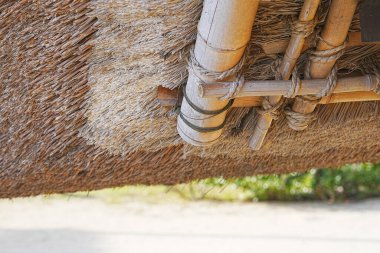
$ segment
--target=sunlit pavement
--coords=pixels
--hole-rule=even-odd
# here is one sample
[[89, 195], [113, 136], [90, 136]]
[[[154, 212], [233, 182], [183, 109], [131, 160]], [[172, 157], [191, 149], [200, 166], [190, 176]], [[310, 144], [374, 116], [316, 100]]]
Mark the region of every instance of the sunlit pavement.
[[308, 203], [296, 204], [237, 204], [210, 202], [168, 203], [154, 204], [132, 201], [116, 204], [108, 204], [100, 200], [89, 198], [53, 199], [36, 198], [8, 201], [4, 200], [0, 201], [0, 253], [74, 253], [177, 252], [251, 252], [274, 252], [279, 253], [294, 252], [330, 252], [341, 253], [358, 252], [363, 253], [380, 252], [380, 199], [355, 203], [333, 204]]

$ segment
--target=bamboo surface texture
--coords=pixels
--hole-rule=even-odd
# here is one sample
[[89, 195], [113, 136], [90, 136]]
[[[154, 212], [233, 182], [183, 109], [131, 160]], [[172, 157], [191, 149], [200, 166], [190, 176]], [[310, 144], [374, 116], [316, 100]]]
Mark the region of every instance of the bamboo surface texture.
[[[288, 39], [281, 39], [283, 40], [278, 40], [260, 45], [265, 53], [265, 54], [269, 55], [276, 54], [280, 54], [285, 53], [290, 42], [290, 40]], [[346, 43], [346, 48], [349, 48], [357, 46], [372, 45], [379, 44], [379, 42], [363, 42], [361, 36], [362, 36], [361, 32], [349, 32], [347, 38], [348, 36]], [[302, 49], [302, 53], [303, 52], [309, 49], [313, 46], [313, 41], [310, 39], [305, 38], [307, 39], [306, 40]]]
[[[355, 12], [359, 0], [333, 0], [331, 4], [329, 13], [317, 47], [318, 51], [328, 50], [341, 45], [345, 42], [351, 22]], [[311, 78], [326, 78], [330, 73], [336, 62], [333, 58], [331, 61], [325, 62], [311, 62], [310, 69], [310, 74]], [[292, 108], [292, 110], [299, 113], [308, 114], [313, 112], [317, 104], [309, 103], [304, 103], [302, 99], [296, 98]]]
[[[293, 33], [290, 41], [281, 64], [280, 69], [281, 76], [283, 80], [288, 80], [290, 77], [298, 58], [301, 54], [305, 43], [305, 33]], [[270, 127], [273, 120], [270, 114], [262, 114], [259, 118], [249, 142], [250, 147], [254, 150], [259, 150], [263, 143], [266, 135]], [[320, 0], [305, 0], [303, 7], [299, 16], [299, 22], [311, 22], [315, 17], [318, 7], [320, 3]], [[282, 96], [273, 96], [269, 98], [269, 102], [274, 106], [281, 101]]]
[[[373, 92], [377, 84], [375, 77], [371, 75], [366, 75], [362, 76], [350, 77], [338, 79], [336, 87], [332, 96], [328, 97], [331, 99], [322, 99], [321, 104], [330, 103], [345, 102], [364, 101], [379, 100], [380, 96]], [[238, 94], [234, 102], [233, 107], [248, 107], [259, 106], [258, 101], [262, 101], [261, 97], [270, 96], [285, 95], [289, 89], [291, 81], [283, 80], [271, 80], [269, 81], [247, 81]], [[156, 97], [162, 106], [174, 106], [182, 102], [177, 99], [181, 98], [180, 90], [177, 89], [171, 90], [160, 86]], [[298, 95], [307, 95], [316, 93], [326, 85], [326, 79], [314, 79], [312, 80], [303, 80]], [[202, 93], [200, 96], [218, 98], [223, 96], [228, 92], [229, 84], [219, 83], [209, 84], [203, 88]]]
[[[380, 95], [375, 93], [371, 91], [358, 91], [356, 92], [335, 93], [329, 96], [322, 98], [319, 104], [330, 104], [334, 103], [355, 102], [376, 101], [380, 101]], [[239, 97], [234, 100], [232, 107], [257, 107], [262, 104], [263, 96], [251, 96], [249, 97]], [[178, 90], [173, 90], [173, 92], [163, 92], [158, 95], [158, 100], [161, 106], [166, 107], [171, 107], [177, 104], [178, 100]]]
[[[287, 94], [292, 85], [292, 81], [288, 80], [256, 80], [252, 81], [246, 81], [240, 90], [236, 97], [267, 96], [283, 96]], [[376, 76], [372, 75], [365, 75], [361, 76], [356, 76], [337, 79], [337, 84], [333, 92], [334, 93], [339, 93], [363, 91], [374, 91], [377, 87], [377, 83]], [[296, 95], [312, 95], [317, 93], [325, 87], [327, 83], [325, 79], [311, 79], [307, 80], [301, 80], [300, 87]], [[200, 92], [202, 97], [215, 97], [219, 98], [224, 96], [229, 90], [229, 83], [215, 83], [203, 86]]]
[[[195, 58], [203, 68], [211, 72], [221, 72], [229, 70], [239, 63], [251, 38], [251, 33], [259, 2], [259, 0], [249, 0], [245, 1], [237, 0], [205, 0], [202, 13], [198, 28], [198, 34], [194, 50]], [[216, 142], [221, 135], [222, 129], [214, 131], [204, 132], [197, 131], [187, 123], [180, 117], [178, 117], [177, 129], [181, 137], [187, 142], [193, 145], [200, 146], [207, 146]], [[219, 114], [210, 116], [197, 111], [184, 99], [181, 108], [181, 114], [189, 122], [199, 128], [217, 128], [225, 123], [226, 111]], [[186, 89], [186, 94], [191, 102], [203, 110], [214, 111], [223, 109], [230, 101], [222, 101], [216, 98], [202, 98], [197, 94], [198, 77], [190, 71]], [[206, 82], [214, 81], [204, 76], [199, 77]], [[232, 76], [230, 80], [236, 77]]]

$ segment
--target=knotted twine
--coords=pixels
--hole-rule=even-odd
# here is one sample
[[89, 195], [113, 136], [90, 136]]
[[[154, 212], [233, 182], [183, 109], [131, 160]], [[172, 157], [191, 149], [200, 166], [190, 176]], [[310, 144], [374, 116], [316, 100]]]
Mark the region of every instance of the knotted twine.
[[[328, 63], [326, 62], [336, 61], [343, 55], [345, 46], [345, 42], [341, 45], [327, 50], [322, 50], [311, 52], [309, 60], [306, 64], [305, 71], [305, 79], [311, 79], [310, 70], [311, 62]], [[304, 130], [313, 122], [317, 119], [316, 114], [314, 111], [310, 113], [302, 113], [293, 111], [289, 106], [284, 110], [286, 116], [289, 127], [296, 131], [300, 131]], [[330, 73], [326, 79], [326, 86], [318, 93], [314, 95], [306, 95], [298, 98], [303, 100], [306, 103], [317, 105], [324, 96], [330, 96], [333, 92], [336, 86], [338, 77], [338, 67], [336, 63]]]
[[[277, 120], [280, 116], [286, 101], [285, 97], [286, 98], [294, 98], [300, 90], [301, 85], [301, 81], [298, 74], [298, 68], [299, 67], [295, 66], [292, 73], [291, 85], [288, 91], [276, 104], [272, 104], [269, 100], [269, 97], [264, 97], [261, 108], [256, 111], [261, 115], [269, 115], [272, 119]], [[282, 80], [280, 68], [282, 60], [279, 56], [273, 63], [271, 67], [272, 71], [275, 75], [275, 80]]]
[[317, 20], [314, 19], [309, 21], [303, 21], [297, 20], [293, 22], [292, 23], [292, 35], [301, 35], [305, 38], [311, 35], [314, 31], [314, 29], [317, 23]]
[[372, 57], [367, 57], [362, 60], [360, 64], [361, 67], [363, 72], [366, 74], [374, 75], [376, 80], [376, 82], [373, 88], [373, 90], [376, 94], [380, 94], [380, 64], [378, 60], [376, 58]]
[[214, 127], [200, 127], [191, 123], [191, 122], [186, 119], [197, 120], [203, 120], [211, 118], [216, 116], [228, 110], [232, 105], [234, 101], [233, 100], [239, 92], [241, 88], [244, 84], [244, 78], [241, 72], [245, 62], [246, 58], [246, 50], [239, 62], [235, 66], [228, 70], [220, 72], [211, 71], [203, 67], [198, 61], [195, 56], [193, 47], [190, 52], [190, 57], [188, 61], [188, 71], [192, 74], [195, 79], [196, 84], [198, 87], [199, 94], [202, 98], [204, 90], [203, 87], [210, 82], [204, 80], [212, 80], [212, 83], [219, 82], [224, 80], [232, 76], [237, 76], [233, 82], [229, 91], [226, 95], [221, 98], [221, 100], [229, 100], [228, 104], [223, 108], [219, 110], [214, 110], [214, 111], [202, 109], [192, 102], [186, 94], [186, 87], [184, 87], [184, 98], [192, 109], [200, 113], [201, 114], [208, 115], [208, 117], [197, 118], [191, 117], [186, 115], [181, 111], [179, 115], [183, 122], [195, 131], [204, 133], [217, 131], [223, 128], [226, 123], [226, 119], [221, 125]]
[[245, 63], [248, 49], [247, 48], [245, 52], [240, 60], [235, 66], [228, 70], [220, 72], [211, 71], [203, 67], [198, 61], [195, 56], [194, 51], [194, 46], [190, 52], [190, 57], [188, 61], [188, 71], [193, 74], [196, 80], [198, 87], [199, 95], [203, 98], [203, 90], [204, 92], [203, 86], [208, 84], [212, 82], [205, 81], [205, 79], [209, 80], [213, 80], [212, 83], [220, 82], [228, 78], [228, 77], [235, 76], [235, 80], [231, 83], [229, 91], [227, 94], [220, 98], [220, 100], [227, 100], [234, 99], [237, 95], [244, 84], [244, 78], [242, 72], [243, 67]]
[[[256, 111], [261, 115], [269, 115], [273, 119], [277, 120], [281, 114], [285, 103], [286, 103], [286, 98], [294, 98], [300, 90], [301, 82], [298, 73], [298, 68], [299, 67], [295, 66], [292, 73], [291, 86], [286, 94], [275, 104], [270, 103], [269, 98], [265, 97], [263, 100], [262, 107]], [[314, 31], [316, 24], [316, 20], [312, 20], [308, 21], [303, 21], [297, 20], [292, 23], [292, 35], [297, 36], [301, 36], [305, 38], [311, 35]], [[281, 75], [280, 67], [283, 59], [279, 57], [273, 62], [272, 69], [273, 73], [275, 73], [275, 80], [281, 80], [283, 79]]]

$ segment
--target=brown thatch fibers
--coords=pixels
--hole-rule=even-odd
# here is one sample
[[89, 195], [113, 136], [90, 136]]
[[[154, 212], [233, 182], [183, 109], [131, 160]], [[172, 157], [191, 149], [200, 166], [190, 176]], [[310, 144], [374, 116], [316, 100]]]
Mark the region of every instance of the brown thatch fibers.
[[[163, 117], [160, 123], [155, 122], [162, 115], [152, 102], [147, 107], [139, 108], [139, 103], [145, 102], [156, 85], [173, 77], [166, 85], [173, 87], [184, 81], [186, 76], [175, 77], [168, 75], [186, 67], [181, 57], [170, 58], [191, 43], [200, 8], [200, 1], [57, 1], [0, 1], [0, 197], [30, 196], [43, 193], [68, 192], [139, 183], [152, 184], [162, 183], [171, 184], [213, 176], [242, 176], [260, 173], [281, 172], [304, 170], [316, 166], [335, 166], [352, 162], [380, 160], [380, 148], [378, 140], [380, 125], [376, 103], [349, 104], [319, 108], [322, 119], [302, 134], [289, 131], [281, 120], [275, 124], [262, 151], [234, 158], [224, 153], [213, 156], [212, 152], [199, 150], [195, 152], [178, 144], [170, 144], [162, 131], [164, 126], [174, 129], [175, 123]], [[126, 124], [122, 119], [126, 114], [130, 123], [143, 119], [153, 124], [161, 124], [158, 129], [149, 128], [157, 138], [152, 143], [163, 142], [162, 149], [156, 151], [140, 150], [129, 152], [131, 138], [143, 144], [151, 140], [148, 136], [145, 140], [138, 125], [130, 125], [127, 136], [110, 148], [104, 148], [94, 136], [86, 135], [86, 129], [92, 129], [96, 120], [105, 124], [103, 131], [114, 131], [116, 124]], [[251, 110], [236, 109], [230, 113], [237, 123], [227, 135], [239, 135], [239, 142], [227, 137], [224, 146], [235, 154], [244, 145], [255, 115]], [[145, 34], [140, 23], [157, 26]], [[183, 12], [187, 5], [194, 13], [175, 14], [178, 6]], [[158, 2], [167, 7], [156, 12], [154, 5]], [[160, 31], [155, 41], [147, 35]], [[104, 111], [95, 115], [97, 102]], [[103, 100], [111, 100], [110, 106], [102, 107]], [[181, 20], [190, 21], [189, 27], [180, 25]], [[298, 10], [302, 1], [292, 1]], [[181, 34], [188, 34], [185, 40], [179, 39]], [[152, 62], [159, 67], [147, 68]], [[251, 65], [251, 74], [257, 65]], [[92, 134], [101, 136], [98, 131]], [[103, 118], [104, 114], [113, 116]], [[125, 73], [133, 73], [126, 77]]]
[[[91, 85], [87, 102], [87, 123], [80, 132], [81, 136], [86, 139], [88, 144], [94, 144], [113, 154], [123, 155], [140, 150], [155, 152], [170, 145], [180, 145], [182, 142], [177, 133], [175, 117], [170, 117], [164, 109], [160, 108], [155, 98], [157, 86], [177, 87], [185, 83], [187, 78], [186, 70], [189, 45], [194, 42], [197, 24], [202, 7], [202, 0], [172, 0], [150, 1], [136, 1], [98, 0], [92, 2], [93, 11], [90, 15], [97, 16], [99, 29], [93, 43], [93, 53], [88, 62], [90, 67], [89, 74]], [[291, 37], [291, 21], [297, 17], [303, 5], [304, 0], [277, 0], [260, 7], [254, 26], [249, 60], [246, 65], [245, 78], [250, 79], [273, 79], [274, 73], [262, 70], [268, 67], [275, 56], [266, 56], [260, 49], [260, 45], [268, 42]], [[186, 151], [205, 157], [214, 157], [218, 155], [224, 155], [234, 158], [249, 157], [253, 154], [247, 144], [247, 139], [251, 132], [246, 130], [242, 135], [224, 138], [221, 142], [210, 149], [202, 149], [186, 146]], [[356, 61], [348, 60], [353, 66], [366, 56], [380, 51], [380, 47], [370, 47], [356, 54], [360, 56]], [[323, 24], [328, 8], [329, 0], [324, 0], [318, 15], [319, 25], [315, 31], [319, 31]], [[236, 126], [248, 111], [243, 109], [229, 118], [230, 128]], [[355, 21], [350, 29], [354, 31], [358, 29]], [[365, 118], [369, 116], [364, 109], [362, 116]], [[226, 136], [230, 132], [227, 127]], [[234, 146], [241, 148], [235, 150]]]

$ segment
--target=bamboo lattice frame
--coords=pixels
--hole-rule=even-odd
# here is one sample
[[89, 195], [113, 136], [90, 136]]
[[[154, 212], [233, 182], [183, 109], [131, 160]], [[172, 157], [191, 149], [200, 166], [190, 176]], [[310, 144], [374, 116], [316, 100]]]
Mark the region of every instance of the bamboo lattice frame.
[[[237, 100], [233, 103], [232, 107], [242, 107], [257, 106], [261, 104], [261, 97], [269, 97], [269, 102], [274, 106], [279, 103], [281, 99], [288, 91], [293, 83], [289, 79], [300, 55], [309, 46], [306, 40], [307, 36], [312, 32], [315, 15], [320, 4], [320, 0], [305, 0], [304, 4], [299, 17], [298, 25], [300, 30], [293, 34], [289, 42], [279, 69], [283, 81], [251, 81], [244, 84], [236, 95]], [[377, 76], [366, 75], [368, 76], [358, 76], [339, 80], [332, 94], [315, 103], [309, 105], [299, 102], [297, 98], [293, 106], [295, 112], [311, 113], [317, 104], [338, 103], [357, 101], [365, 101], [380, 100], [380, 95], [374, 93], [379, 87]], [[346, 46], [353, 46], [360, 45], [360, 33], [354, 33], [348, 34], [348, 29], [359, 0], [344, 1], [340, 0], [333, 0], [331, 6], [324, 30], [318, 46], [318, 50], [327, 50], [342, 44], [348, 35], [349, 39]], [[221, 82], [213, 83], [211, 79], [207, 85], [196, 85], [189, 89], [187, 85], [188, 93], [204, 100], [219, 98], [227, 93], [233, 84], [229, 82]], [[272, 121], [270, 114], [266, 114], [259, 118], [257, 124], [250, 141], [251, 148], [257, 150], [261, 148]], [[188, 142], [194, 145], [208, 146], [212, 144], [217, 140], [221, 130], [217, 132], [203, 133], [195, 140], [181, 130], [187, 125], [179, 120], [182, 125], [179, 129], [180, 135]], [[327, 84], [325, 79], [314, 79], [312, 80], [303, 80], [298, 89], [297, 96], [317, 94]], [[327, 76], [336, 62], [336, 57], [317, 66], [311, 63], [311, 77], [323, 78]], [[161, 87], [158, 92], [158, 99], [162, 105], [177, 105], [178, 94], [174, 91], [168, 91]], [[281, 52], [281, 42], [274, 46], [268, 46], [265, 50], [270, 52], [276, 50]], [[228, 23], [228, 16], [220, 15], [215, 22]], [[206, 121], [201, 122], [197, 119], [195, 123], [206, 127], [210, 118], [206, 116]], [[216, 11], [216, 6], [206, 6], [211, 12]], [[239, 8], [239, 2], [228, 7]], [[206, 135], [210, 135], [212, 140], [204, 141]], [[215, 124], [215, 118], [211, 117], [211, 125]], [[207, 23], [200, 23], [200, 28], [207, 25]], [[206, 58], [206, 62], [213, 62], [210, 58]], [[218, 122], [219, 126], [223, 120], [223, 117]], [[339, 15], [343, 13], [343, 20]], [[239, 25], [234, 22], [233, 27]], [[196, 81], [189, 80], [190, 84]], [[217, 71], [225, 70], [223, 67]], [[195, 133], [190, 129], [186, 131]], [[205, 110], [210, 109], [206, 105]], [[306, 27], [310, 31], [305, 31]], [[220, 99], [218, 103], [223, 103]], [[189, 110], [186, 106], [184, 110]]]
[[[24, 1], [3, 1], [0, 5], [1, 48], [0, 117], [1, 134], [0, 161], [0, 197], [27, 196], [46, 193], [84, 191], [130, 184], [173, 184], [213, 176], [238, 177], [260, 174], [302, 171], [315, 167], [336, 167], [347, 163], [380, 161], [380, 145], [374, 134], [380, 131], [380, 102], [340, 103], [317, 107], [318, 120], [305, 131], [297, 132], [289, 129], [283, 116], [273, 123], [261, 149], [255, 153], [250, 150], [248, 141], [257, 118], [256, 108], [262, 106], [263, 96], [237, 97], [227, 115], [227, 122], [220, 140], [216, 145], [199, 148], [188, 145], [179, 138], [176, 128], [176, 110], [160, 107], [155, 96], [159, 85], [172, 89], [169, 93], [175, 96], [168, 102], [179, 102], [174, 91], [185, 83], [188, 76], [186, 66], [190, 46], [194, 44], [204, 0], [189, 0], [177, 1], [167, 0], [147, 1], [143, 0], [65, 1], [52, 0], [47, 4], [37, 0]], [[245, 80], [266, 81], [275, 79], [270, 66], [277, 54], [284, 54], [291, 37], [291, 24], [298, 19], [304, 0], [261, 0], [254, 25], [244, 72]], [[371, 72], [363, 71], [360, 62], [370, 56], [379, 56], [380, 48], [377, 44], [363, 44], [356, 36], [360, 36], [359, 17], [355, 15], [348, 36], [345, 54], [339, 59], [340, 81], [344, 78], [360, 77]], [[334, 93], [321, 99], [320, 104], [346, 101], [375, 100], [379, 97], [371, 91]], [[315, 33], [307, 38], [300, 59], [301, 73], [305, 62], [303, 56], [314, 47], [315, 36], [325, 23], [325, 19], [319, 19]], [[322, 0], [317, 17], [325, 17], [331, 0]], [[280, 91], [289, 89], [289, 83], [284, 83]], [[271, 91], [270, 95], [284, 94]]]

